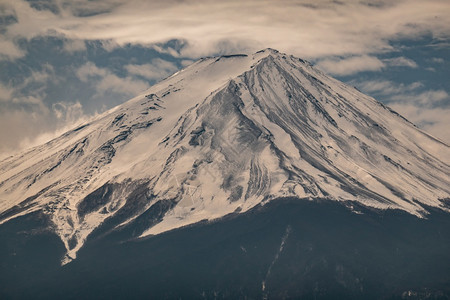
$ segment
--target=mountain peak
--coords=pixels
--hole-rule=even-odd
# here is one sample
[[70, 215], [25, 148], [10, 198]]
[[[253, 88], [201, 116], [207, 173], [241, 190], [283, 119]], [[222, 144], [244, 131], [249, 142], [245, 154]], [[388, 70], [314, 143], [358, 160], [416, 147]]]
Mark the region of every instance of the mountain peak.
[[279, 54], [283, 54], [281, 53], [277, 50], [269, 47], [270, 48], [266, 48], [258, 51], [254, 54], [262, 53], [266, 53]]
[[88, 236], [95, 230], [108, 231], [138, 223], [137, 237], [156, 234], [201, 221], [219, 218], [234, 212], [245, 212], [254, 207], [284, 197], [323, 199], [345, 203], [355, 202], [378, 209], [400, 209], [420, 217], [427, 213], [427, 207], [435, 207], [448, 211], [449, 207], [444, 200], [450, 198], [450, 184], [449, 147], [435, 140], [374, 99], [318, 71], [300, 59], [269, 48], [250, 55], [232, 55], [202, 59], [155, 85], [143, 94], [46, 144], [0, 162], [0, 199], [5, 199], [0, 208], [0, 223], [37, 210], [50, 215], [57, 232], [67, 249], [66, 263], [74, 258]]

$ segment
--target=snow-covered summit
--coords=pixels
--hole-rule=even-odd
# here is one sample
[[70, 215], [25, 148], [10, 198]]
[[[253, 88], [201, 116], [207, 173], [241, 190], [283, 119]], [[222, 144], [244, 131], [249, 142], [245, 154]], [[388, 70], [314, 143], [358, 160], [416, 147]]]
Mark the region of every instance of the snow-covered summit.
[[444, 201], [450, 197], [450, 147], [444, 143], [423, 132], [381, 103], [322, 73], [303, 60], [268, 48], [252, 55], [240, 54], [202, 59], [155, 85], [143, 94], [103, 114], [91, 122], [74, 129], [47, 143], [0, 162], [0, 222], [39, 210], [51, 215], [57, 232], [68, 249], [67, 260], [73, 259], [89, 234], [99, 226], [112, 229], [140, 223], [138, 235], [144, 236], [159, 233], [203, 220], [212, 220], [233, 212], [244, 212], [259, 204], [282, 197], [354, 201], [380, 209], [400, 209], [419, 216], [426, 214], [427, 206], [449, 210]]

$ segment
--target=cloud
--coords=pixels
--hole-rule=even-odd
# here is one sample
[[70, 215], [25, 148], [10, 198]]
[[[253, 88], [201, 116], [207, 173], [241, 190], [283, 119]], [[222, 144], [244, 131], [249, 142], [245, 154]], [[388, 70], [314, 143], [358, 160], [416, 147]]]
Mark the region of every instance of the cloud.
[[0, 145], [0, 154], [15, 150], [20, 149], [20, 144], [24, 139], [35, 136], [49, 129], [54, 123], [49, 121], [51, 118], [50, 112], [43, 104], [42, 100], [36, 96], [24, 96], [20, 95], [16, 97], [12, 97], [8, 103], [0, 103], [1, 107], [0, 112], [0, 138], [2, 142]]
[[31, 95], [26, 95], [28, 96], [23, 96], [15, 97], [12, 99], [12, 103], [19, 104], [23, 104], [41, 107], [41, 108], [45, 108], [45, 105], [41, 97], [39, 97]]
[[433, 62], [439, 64], [441, 64], [445, 62], [443, 58], [440, 58], [434, 57], [430, 60]]
[[161, 59], [157, 58], [152, 60], [151, 64], [135, 65], [130, 64], [125, 66], [125, 68], [129, 74], [136, 75], [152, 80], [156, 80], [164, 78], [174, 73], [178, 68], [174, 63]]
[[4, 85], [0, 83], [0, 108], [4, 109], [8, 107], [14, 106], [32, 106], [44, 109], [45, 105], [42, 99], [42, 94], [39, 94], [37, 90], [34, 95], [25, 95], [21, 94], [19, 90]]
[[389, 105], [393, 109], [398, 112], [419, 127], [423, 129], [428, 133], [440, 139], [450, 145], [450, 130], [447, 129], [450, 128], [450, 118], [447, 117], [450, 115], [450, 108], [427, 108], [419, 107], [413, 104], [403, 103], [394, 103]]
[[83, 109], [81, 103], [78, 101], [74, 103], [62, 102], [55, 103], [52, 105], [52, 109], [57, 119], [62, 120], [66, 123], [73, 123], [83, 118], [84, 116]]
[[417, 68], [418, 66], [416, 62], [410, 59], [403, 57], [395, 57], [397, 58], [383, 59], [383, 61], [384, 63], [390, 66], [397, 67], [404, 67]]
[[[0, 144], [0, 159], [18, 152], [19, 150], [29, 148], [46, 142], [60, 135], [70, 129], [80, 124], [89, 120], [88, 116], [84, 114], [82, 106], [79, 102], [72, 103], [66, 102], [61, 102], [54, 104], [50, 110], [43, 104], [42, 100], [36, 97], [29, 96], [20, 98], [20, 101], [29, 102], [37, 106], [32, 110], [27, 110], [23, 108], [19, 108], [6, 110], [0, 110], [0, 139], [3, 141]], [[14, 139], [6, 138], [11, 136], [15, 137]]]
[[[62, 94], [62, 99], [48, 97], [52, 90], [47, 90], [49, 83], [53, 84], [59, 80], [57, 70], [49, 64], [40, 65], [38, 70], [34, 69], [14, 87], [0, 82], [0, 141], [0, 156], [15, 152], [26, 147], [30, 147], [53, 138], [95, 114], [92, 110], [86, 114], [80, 101], [65, 99], [66, 95]], [[107, 68], [101, 68], [92, 63], [86, 63], [74, 71], [76, 77], [85, 83], [83, 86], [87, 89], [94, 89], [86, 93], [91, 101], [97, 101], [103, 103], [107, 109], [111, 107], [104, 103], [108, 101], [114, 104], [115, 99], [120, 98], [126, 99], [148, 88], [148, 83], [131, 76], [120, 77]], [[63, 80], [64, 84], [71, 84]]]
[[448, 100], [450, 98], [448, 93], [444, 90], [428, 90], [421, 93], [415, 94], [400, 94], [392, 96], [391, 99], [392, 101], [403, 102], [412, 102], [417, 105], [424, 106], [435, 106], [444, 100]]
[[190, 65], [194, 62], [194, 60], [186, 59], [185, 59], [181, 61], [182, 66], [185, 67], [189, 66]]
[[25, 78], [23, 80], [17, 87], [18, 89], [22, 89], [28, 86], [33, 85], [35, 86], [39, 84], [42, 86], [51, 80], [53, 81], [57, 81], [58, 79], [56, 75], [55, 76], [55, 71], [52, 65], [51, 65], [47, 63], [43, 65], [42, 64], [40, 72], [32, 69], [31, 74]]
[[389, 40], [418, 37], [428, 34], [437, 39], [448, 39], [450, 34], [450, 2], [437, 0], [381, 1], [376, 5], [368, 5], [363, 2], [353, 1], [340, 2], [332, 1], [293, 1], [289, 0], [277, 1], [270, 0], [260, 1], [253, 0], [243, 1], [232, 0], [228, 1], [195, 0], [187, 1], [146, 1], [142, 0], [120, 1], [62, 1], [57, 14], [47, 10], [36, 10], [22, 0], [16, 0], [12, 2], [18, 22], [8, 26], [7, 36], [31, 38], [42, 35], [63, 35], [70, 39], [101, 40], [111, 40], [121, 45], [128, 43], [148, 44], [164, 42], [173, 39], [185, 39], [188, 44], [183, 50], [183, 56], [197, 56], [220, 52], [248, 50], [252, 51], [267, 47], [271, 47], [307, 58], [318, 58], [326, 56], [344, 56], [355, 55], [360, 56], [392, 49]]
[[382, 61], [375, 57], [371, 56], [358, 56], [342, 59], [327, 59], [321, 60], [315, 65], [319, 68], [323, 70], [328, 73], [338, 75], [349, 75], [364, 71], [378, 71], [385, 67], [385, 65]]
[[128, 76], [124, 77], [120, 77], [113, 73], [108, 69], [104, 68], [100, 68], [91, 62], [88, 62], [79, 68], [76, 72], [77, 77], [82, 81], [86, 82], [90, 81], [97, 91], [97, 96], [102, 95], [106, 92], [112, 92], [121, 94], [129, 96], [134, 95], [149, 88], [149, 84], [141, 80]]
[[24, 51], [17, 46], [15, 44], [13, 41], [4, 39], [0, 35], [0, 60], [4, 60], [9, 59], [14, 60], [22, 57], [25, 56], [25, 51]]
[[103, 77], [97, 87], [97, 90], [103, 93], [104, 92], [109, 91], [127, 95], [134, 95], [149, 88], [149, 84], [143, 81], [139, 80], [129, 77], [119, 77], [113, 74], [108, 74], [107, 76]]
[[316, 65], [318, 67], [328, 73], [336, 75], [350, 75], [355, 74], [360, 72], [375, 71], [380, 71], [388, 67], [405, 67], [416, 68], [419, 66], [413, 60], [403, 57], [398, 57], [386, 59], [381, 60], [373, 56], [364, 55], [362, 56], [354, 56], [342, 58], [330, 58], [319, 60]]
[[60, 130], [85, 118], [80, 104], [60, 101], [56, 104], [52, 105], [48, 103], [47, 87], [50, 81], [54, 83], [58, 81], [54, 68], [48, 64], [39, 65], [39, 71], [32, 69], [28, 76], [24, 76], [14, 87], [0, 83], [0, 141], [0, 157], [15, 152], [26, 147], [36, 145], [41, 142], [45, 141], [44, 136], [51, 138], [55, 132], [62, 133]]
[[[2, 139], [2, 143], [0, 143], [0, 158], [12, 152], [17, 152], [17, 149], [21, 149], [20, 144], [26, 137], [35, 136], [40, 133], [43, 127], [44, 119], [24, 110], [0, 110], [0, 117], [1, 121], [0, 132], [0, 136]], [[13, 136], [16, 138], [6, 138]]]
[[450, 100], [450, 95], [444, 89], [430, 90], [423, 90], [424, 86], [422, 82], [414, 82], [409, 84], [397, 83], [385, 80], [372, 80], [374, 81], [354, 82], [351, 83], [363, 91], [370, 94], [375, 95], [387, 96], [387, 102], [393, 102], [412, 103], [417, 106], [428, 106], [428, 107], [440, 105], [445, 100]]
[[0, 84], [0, 103], [3, 102], [8, 102], [12, 100], [12, 96], [14, 92], [14, 89], [10, 87], [6, 86], [1, 83]]
[[0, 61], [5, 60], [14, 60], [21, 57], [25, 56], [25, 52], [17, 46], [15, 42], [16, 42], [14, 38], [5, 35], [8, 26], [16, 22], [16, 19], [14, 9], [9, 5], [0, 1]]
[[101, 14], [109, 13], [115, 8], [123, 4], [123, 0], [104, 0], [100, 1], [84, 0], [60, 0], [60, 6], [68, 10], [75, 16], [85, 17], [88, 16], [93, 16]]
[[88, 62], [78, 69], [76, 72], [77, 77], [82, 81], [87, 82], [90, 78], [91, 77], [104, 77], [111, 72], [106, 69], [97, 67], [94, 63], [90, 62]]
[[391, 81], [383, 80], [371, 80], [373, 81], [356, 82], [352, 82], [352, 84], [358, 86], [362, 90], [368, 93], [372, 93], [384, 95], [392, 95], [401, 94], [413, 91], [423, 87], [423, 83], [419, 82], [414, 82], [410, 84], [396, 83]]
[[82, 40], [77, 39], [75, 40], [68, 40], [64, 41], [63, 50], [70, 53], [80, 51], [84, 51], [87, 49], [86, 46], [85, 42]]

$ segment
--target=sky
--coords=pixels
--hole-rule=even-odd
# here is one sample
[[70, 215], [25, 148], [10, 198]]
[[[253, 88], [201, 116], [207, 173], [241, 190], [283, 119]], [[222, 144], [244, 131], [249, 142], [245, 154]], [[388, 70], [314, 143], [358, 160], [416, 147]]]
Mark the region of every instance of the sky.
[[247, 0], [233, 1], [187, 0], [0, 0], [0, 158], [46, 141], [110, 108], [122, 103], [145, 90], [153, 84], [204, 56], [255, 52], [268, 47], [308, 60], [323, 71], [353, 86], [384, 103], [429, 133], [450, 145], [450, 0], [315, 1], [301, 0]]

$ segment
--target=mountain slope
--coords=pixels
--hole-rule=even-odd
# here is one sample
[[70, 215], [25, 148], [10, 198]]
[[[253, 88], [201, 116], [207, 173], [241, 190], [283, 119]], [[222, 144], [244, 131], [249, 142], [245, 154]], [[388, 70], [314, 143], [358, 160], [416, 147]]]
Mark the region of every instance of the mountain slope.
[[141, 236], [155, 234], [204, 220], [212, 220], [234, 212], [245, 212], [259, 204], [282, 197], [355, 201], [367, 206], [382, 209], [401, 209], [418, 216], [427, 215], [426, 207], [436, 207], [448, 211], [447, 201], [450, 196], [450, 150], [448, 146], [423, 132], [384, 105], [352, 88], [322, 73], [303, 60], [269, 49], [250, 55], [238, 55], [203, 59], [152, 87], [147, 92], [46, 144], [0, 162], [0, 221], [5, 222], [18, 216], [41, 210], [49, 214], [67, 250], [66, 262], [76, 257], [77, 252], [94, 229], [108, 231], [136, 222], [141, 225], [134, 235]]

